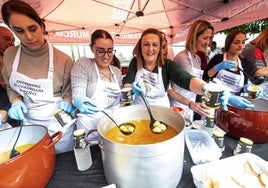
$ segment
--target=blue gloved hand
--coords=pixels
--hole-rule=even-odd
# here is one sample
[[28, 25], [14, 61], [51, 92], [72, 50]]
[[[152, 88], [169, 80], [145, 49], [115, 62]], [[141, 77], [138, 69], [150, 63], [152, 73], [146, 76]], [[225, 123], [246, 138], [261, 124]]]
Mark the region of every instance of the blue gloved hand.
[[85, 114], [93, 114], [100, 111], [102, 110], [100, 109], [92, 102], [90, 98], [86, 97], [76, 97], [74, 100], [74, 106], [78, 109], [80, 113]]
[[72, 104], [65, 101], [61, 101], [60, 105], [60, 109], [61, 109], [66, 112], [70, 114], [73, 114], [75, 110], [74, 106]]
[[224, 61], [214, 66], [215, 71], [218, 72], [218, 71], [227, 69], [234, 68], [236, 67], [236, 63], [232, 61]]
[[133, 92], [132, 92], [131, 96], [131, 100], [134, 101], [135, 99], [136, 94]]
[[227, 111], [228, 110], [227, 106], [229, 99], [231, 95], [231, 93], [227, 90], [223, 91], [223, 92], [220, 98], [221, 107], [222, 107], [224, 111]]
[[230, 96], [229, 99], [229, 104], [231, 104], [233, 106], [243, 108], [250, 108], [254, 107], [254, 104], [253, 104], [248, 100], [242, 97], [233, 95], [234, 96]]
[[24, 113], [27, 113], [27, 108], [25, 104], [21, 101], [17, 102], [16, 102], [12, 104], [10, 110], [9, 108], [8, 114], [10, 117], [11, 118], [17, 120], [21, 120], [25, 121]]
[[140, 92], [146, 93], [144, 92], [146, 91], [144, 83], [140, 81], [136, 81], [134, 82], [133, 82], [132, 86], [132, 90], [134, 94], [140, 95]]

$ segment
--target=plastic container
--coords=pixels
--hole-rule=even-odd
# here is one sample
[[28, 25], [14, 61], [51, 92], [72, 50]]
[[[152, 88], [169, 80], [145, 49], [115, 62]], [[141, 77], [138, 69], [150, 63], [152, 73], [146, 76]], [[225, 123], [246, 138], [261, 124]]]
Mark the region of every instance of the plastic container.
[[[193, 178], [193, 182], [197, 188], [209, 188], [213, 185], [226, 188], [247, 187], [253, 188], [268, 187], [266, 186], [261, 186], [259, 180], [259, 175], [252, 173], [251, 169], [249, 169], [249, 162], [254, 164], [255, 168], [259, 170], [262, 173], [268, 174], [268, 164], [265, 160], [258, 156], [252, 153], [245, 153], [230, 157], [216, 161], [210, 162], [205, 164], [195, 165], [191, 167], [191, 171]], [[236, 181], [240, 183], [246, 184], [246, 186], [240, 186]]]
[[200, 164], [216, 160], [219, 160], [222, 154], [222, 152], [215, 142], [213, 138], [207, 132], [203, 130], [190, 129], [186, 131], [185, 139], [187, 147], [191, 156], [192, 160], [195, 164]]

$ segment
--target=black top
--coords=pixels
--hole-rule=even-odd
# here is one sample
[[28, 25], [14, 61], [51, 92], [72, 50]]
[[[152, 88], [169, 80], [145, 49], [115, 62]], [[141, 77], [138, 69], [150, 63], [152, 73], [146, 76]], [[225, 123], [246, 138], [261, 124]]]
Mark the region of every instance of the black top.
[[[162, 67], [162, 77], [164, 86], [166, 91], [168, 91], [167, 90], [171, 80], [172, 81], [181, 87], [182, 87], [185, 89], [189, 90], [190, 80], [195, 76], [193, 76], [186, 71], [184, 70], [177, 64], [175, 62], [168, 59], [165, 59], [165, 63]], [[138, 70], [137, 69], [137, 61], [135, 56], [131, 61], [129, 65], [127, 74], [126, 75], [123, 80], [124, 84], [126, 83], [131, 84], [135, 81], [135, 77]], [[158, 73], [158, 67], [156, 66], [152, 72], [154, 73]]]
[[[1, 85], [0, 86], [0, 110], [3, 110], [8, 111], [11, 105], [11, 102], [10, 104], [9, 99], [5, 88]], [[11, 125], [14, 126], [18, 126], [20, 125], [20, 121], [12, 119], [8, 117], [8, 118], [7, 122]]]
[[1, 85], [0, 86], [0, 109], [3, 110], [8, 111], [9, 107], [10, 109], [10, 104], [9, 99], [7, 95], [6, 89]]
[[[214, 67], [216, 65], [222, 62], [224, 57], [223, 54], [217, 54], [210, 60], [205, 70], [204, 71], [203, 76], [203, 80], [207, 81], [205, 82], [211, 81], [215, 76], [216, 78], [217, 72], [213, 77], [209, 77], [208, 75], [208, 71]], [[243, 70], [250, 75], [254, 75], [257, 69], [256, 67], [249, 63], [244, 59], [239, 57]], [[249, 79], [249, 78], [247, 74], [244, 74], [245, 77], [244, 84], [248, 84], [247, 83]], [[239, 70], [237, 71], [226, 70], [232, 72], [236, 74], [240, 74]]]

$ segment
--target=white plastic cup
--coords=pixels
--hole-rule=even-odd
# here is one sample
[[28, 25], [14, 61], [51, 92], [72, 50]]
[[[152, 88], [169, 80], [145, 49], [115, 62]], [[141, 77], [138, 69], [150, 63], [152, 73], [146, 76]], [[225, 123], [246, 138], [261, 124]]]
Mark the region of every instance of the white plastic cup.
[[78, 170], [83, 171], [87, 170], [88, 169], [92, 166], [92, 159], [90, 150], [90, 146], [88, 145], [87, 144], [84, 148], [76, 149], [78, 148], [73, 148]]

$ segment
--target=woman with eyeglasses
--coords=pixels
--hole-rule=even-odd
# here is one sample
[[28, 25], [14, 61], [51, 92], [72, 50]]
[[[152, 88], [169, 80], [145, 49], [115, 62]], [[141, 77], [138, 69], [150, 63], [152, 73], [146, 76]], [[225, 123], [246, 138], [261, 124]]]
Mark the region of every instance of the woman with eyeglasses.
[[47, 127], [50, 134], [60, 131], [64, 132], [62, 139], [55, 145], [57, 154], [65, 151], [72, 150], [72, 133], [74, 125], [67, 126], [63, 128], [58, 122], [53, 113], [60, 108], [71, 113], [74, 109], [72, 103], [70, 76], [70, 71], [73, 65], [72, 59], [68, 56], [55, 48], [46, 40], [44, 35], [45, 31], [45, 25], [43, 21], [32, 7], [23, 1], [15, 0], [17, 1], [7, 1], [3, 4], [1, 9], [2, 17], [6, 25], [10, 28], [20, 41], [20, 45], [8, 48], [5, 52], [3, 70], [2, 71], [5, 83], [7, 84], [6, 88], [9, 99], [12, 104], [7, 114], [13, 119], [22, 120], [24, 125], [42, 125]]
[[[91, 41], [90, 48], [94, 54], [94, 58], [89, 58], [83, 57], [77, 60], [71, 72], [72, 92], [73, 97], [74, 101], [74, 106], [78, 109], [77, 120], [77, 129], [81, 128], [85, 130], [86, 134], [90, 130], [96, 128], [99, 120], [103, 115], [103, 113], [98, 111], [102, 110], [107, 110], [119, 107], [120, 103], [120, 89], [122, 85], [122, 74], [119, 68], [111, 65], [112, 60], [115, 53], [113, 40], [111, 35], [107, 31], [99, 29], [93, 32], [91, 36]], [[89, 135], [89, 139], [93, 137], [98, 137], [96, 131], [94, 136], [94, 133]]]

